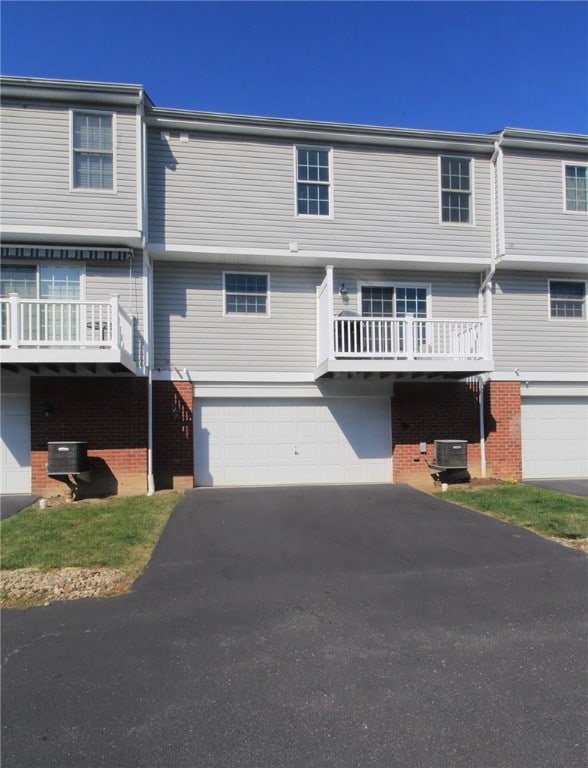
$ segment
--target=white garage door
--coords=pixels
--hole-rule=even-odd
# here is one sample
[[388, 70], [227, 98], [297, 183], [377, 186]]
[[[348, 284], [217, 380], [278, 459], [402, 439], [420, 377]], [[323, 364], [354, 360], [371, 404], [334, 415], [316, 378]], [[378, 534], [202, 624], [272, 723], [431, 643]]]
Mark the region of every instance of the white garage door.
[[5, 376], [2, 383], [2, 394], [0, 400], [0, 492], [8, 494], [25, 493], [31, 493], [31, 481], [30, 416], [29, 380], [25, 379], [12, 380]]
[[391, 426], [389, 398], [211, 399], [195, 401], [195, 466], [196, 484], [200, 486], [223, 485], [268, 485], [313, 483], [386, 482], [391, 481]]
[[579, 478], [588, 477], [588, 397], [533, 397], [522, 401], [523, 478]]

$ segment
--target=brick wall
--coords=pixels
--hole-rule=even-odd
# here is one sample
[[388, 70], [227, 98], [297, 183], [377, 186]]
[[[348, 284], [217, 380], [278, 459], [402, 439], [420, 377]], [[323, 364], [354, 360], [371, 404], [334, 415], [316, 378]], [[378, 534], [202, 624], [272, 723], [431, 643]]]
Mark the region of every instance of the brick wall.
[[119, 493], [145, 493], [147, 488], [147, 380], [128, 377], [31, 377], [31, 411], [32, 489], [34, 493], [49, 496], [65, 493], [68, 489], [64, 481], [47, 477], [47, 441], [87, 441], [90, 464], [90, 475], [79, 480], [79, 496], [92, 496]]
[[156, 489], [165, 488], [185, 489], [194, 486], [193, 423], [193, 402], [192, 385], [188, 382], [171, 382], [155, 381], [153, 385], [153, 434], [154, 452], [153, 457]]
[[[405, 481], [431, 488], [432, 481], [427, 463], [434, 460], [434, 440], [439, 439], [462, 439], [468, 441], [468, 466], [471, 477], [480, 477], [479, 388], [477, 384], [467, 384], [458, 382], [402, 383], [396, 382], [392, 404], [393, 473], [395, 482]], [[490, 382], [485, 388], [486, 456], [488, 477], [521, 479], [520, 399], [519, 385], [515, 382]], [[426, 442], [426, 454], [420, 454], [419, 442]]]
[[488, 475], [504, 479], [509, 478], [520, 480], [522, 476], [521, 412], [520, 383], [516, 382], [489, 382], [485, 387], [486, 423], [486, 451], [488, 470]]

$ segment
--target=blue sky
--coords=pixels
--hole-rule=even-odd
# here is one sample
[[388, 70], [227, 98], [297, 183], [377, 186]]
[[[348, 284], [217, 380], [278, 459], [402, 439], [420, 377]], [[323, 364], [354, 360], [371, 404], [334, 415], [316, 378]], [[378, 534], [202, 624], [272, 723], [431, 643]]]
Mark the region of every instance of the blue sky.
[[189, 109], [405, 127], [487, 132], [508, 126], [575, 132], [588, 132], [588, 2], [33, 2], [2, 1], [1, 69], [3, 74], [138, 83], [142, 83], [157, 106]]

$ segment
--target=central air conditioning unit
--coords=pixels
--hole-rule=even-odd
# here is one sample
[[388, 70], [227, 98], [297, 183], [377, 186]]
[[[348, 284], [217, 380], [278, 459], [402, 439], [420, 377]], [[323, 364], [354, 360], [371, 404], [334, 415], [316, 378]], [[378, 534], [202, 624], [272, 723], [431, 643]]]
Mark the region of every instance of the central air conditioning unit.
[[463, 440], [435, 440], [435, 454], [434, 465], [439, 468], [448, 469], [467, 469], [467, 441]]

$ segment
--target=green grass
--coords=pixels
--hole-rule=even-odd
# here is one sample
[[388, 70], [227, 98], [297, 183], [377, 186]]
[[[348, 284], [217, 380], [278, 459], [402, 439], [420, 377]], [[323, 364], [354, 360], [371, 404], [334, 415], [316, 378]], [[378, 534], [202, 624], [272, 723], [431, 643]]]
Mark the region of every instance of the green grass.
[[138, 575], [147, 563], [163, 527], [180, 496], [176, 493], [161, 493], [151, 497], [120, 497], [93, 502], [83, 501], [42, 510], [35, 507], [28, 508], [0, 523], [1, 550], [0, 565], [1, 569], [17, 569], [27, 567], [36, 567], [43, 570], [66, 567], [95, 567], [116, 568], [130, 575]]
[[450, 489], [444, 493], [435, 493], [438, 497], [532, 530], [543, 535], [573, 540], [588, 538], [588, 499], [555, 492], [523, 484], [503, 484], [503, 485]]

